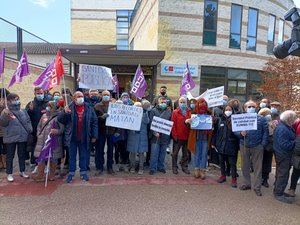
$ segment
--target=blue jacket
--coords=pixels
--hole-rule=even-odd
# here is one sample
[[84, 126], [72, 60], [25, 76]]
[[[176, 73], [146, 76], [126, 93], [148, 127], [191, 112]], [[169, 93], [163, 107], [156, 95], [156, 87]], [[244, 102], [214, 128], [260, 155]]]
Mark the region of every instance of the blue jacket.
[[[247, 131], [247, 136], [246, 134], [245, 141], [246, 141], [245, 146], [248, 148], [253, 148], [259, 145], [266, 147], [269, 141], [269, 132], [267, 119], [259, 115], [257, 115], [257, 130], [255, 130]], [[243, 145], [244, 145], [244, 138], [241, 134], [240, 132], [236, 132], [237, 137], [240, 138], [240, 144]]]
[[276, 128], [273, 135], [274, 142], [273, 143], [273, 147], [275, 154], [278, 154], [282, 156], [287, 155], [292, 155], [295, 144], [296, 135], [294, 129], [291, 127], [282, 122], [280, 122]]
[[[97, 138], [98, 136], [98, 122], [97, 117], [94, 110], [88, 103], [84, 103], [84, 107], [85, 107], [84, 111], [83, 120], [82, 141], [82, 142], [87, 144], [87, 148], [88, 147], [91, 139], [93, 138]], [[57, 120], [64, 125], [65, 125], [65, 143], [63, 143], [67, 146], [70, 146], [71, 141], [77, 140], [77, 114], [75, 106], [76, 105], [72, 102], [69, 106], [70, 110], [71, 108], [71, 113], [67, 113], [63, 112], [58, 116]]]

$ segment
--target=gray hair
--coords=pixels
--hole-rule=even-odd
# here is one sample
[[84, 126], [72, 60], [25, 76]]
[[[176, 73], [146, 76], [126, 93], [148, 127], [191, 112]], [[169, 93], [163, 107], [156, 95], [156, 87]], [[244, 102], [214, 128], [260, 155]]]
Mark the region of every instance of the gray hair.
[[286, 110], [288, 111], [285, 111], [280, 115], [280, 119], [281, 121], [289, 126], [292, 126], [296, 120], [297, 119], [297, 115], [294, 111], [290, 110]]
[[253, 100], [250, 100], [248, 101], [244, 104], [244, 109], [246, 109], [250, 103], [254, 103], [256, 106], [257, 107], [256, 101], [255, 103]]
[[186, 103], [187, 102], [187, 98], [185, 96], [181, 96], [178, 101], [178, 102], [183, 99], [183, 101], [184, 99]]
[[145, 99], [141, 101], [141, 102], [143, 109], [147, 109], [151, 107], [151, 103], [147, 100]]

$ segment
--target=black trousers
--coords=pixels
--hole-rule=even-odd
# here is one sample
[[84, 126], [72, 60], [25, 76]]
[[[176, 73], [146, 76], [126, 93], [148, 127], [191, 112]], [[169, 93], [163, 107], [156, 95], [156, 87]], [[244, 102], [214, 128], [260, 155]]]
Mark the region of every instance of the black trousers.
[[129, 152], [127, 152], [127, 141], [125, 140], [119, 140], [115, 145], [115, 163], [117, 164], [121, 163], [122, 164], [128, 164], [129, 162]]
[[292, 155], [291, 154], [282, 156], [275, 153], [276, 166], [275, 183], [274, 189], [273, 191], [274, 195], [278, 196], [282, 196], [288, 183], [289, 177], [289, 171], [290, 171]]
[[0, 137], [0, 155], [6, 155], [7, 152], [6, 147], [6, 146], [3, 142], [3, 137]]
[[173, 144], [172, 161], [172, 167], [174, 168], [178, 168], [177, 164], [178, 158], [178, 154], [181, 148], [182, 150], [182, 158], [180, 162], [182, 168], [187, 168], [188, 166], [188, 159], [189, 161], [187, 146], [187, 141], [182, 140], [178, 140], [177, 143], [174, 139]]
[[262, 178], [263, 180], [267, 180], [269, 179], [269, 175], [272, 170], [272, 166], [273, 152], [271, 151], [264, 150], [263, 158], [262, 171]]
[[237, 155], [232, 156], [230, 155], [219, 154], [219, 159], [220, 163], [221, 173], [222, 176], [226, 176], [226, 164], [225, 166], [227, 159], [228, 161], [230, 166], [230, 170], [232, 178], [236, 178], [237, 176], [237, 165], [236, 167], [237, 161]]
[[7, 162], [6, 173], [8, 174], [12, 174], [13, 172], [13, 160], [15, 155], [16, 147], [17, 149], [18, 159], [20, 172], [24, 172], [25, 170], [25, 155], [27, 146], [27, 142], [15, 142], [17, 143], [12, 143], [6, 144], [7, 149], [7, 153], [6, 164]]
[[299, 181], [300, 175], [300, 169], [297, 169], [293, 168], [293, 170], [291, 178], [291, 182], [290, 189], [295, 190], [296, 190], [298, 179]]

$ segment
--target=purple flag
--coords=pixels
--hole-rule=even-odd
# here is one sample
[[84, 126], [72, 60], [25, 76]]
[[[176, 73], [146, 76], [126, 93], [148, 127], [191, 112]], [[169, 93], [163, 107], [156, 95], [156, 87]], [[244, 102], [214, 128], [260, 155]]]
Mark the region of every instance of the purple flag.
[[51, 80], [52, 76], [56, 73], [55, 64], [55, 60], [53, 60], [39, 76], [34, 83], [35, 86], [39, 86], [40, 87], [44, 90], [49, 90], [50, 84], [51, 84]]
[[29, 69], [27, 57], [26, 51], [25, 53], [24, 51], [19, 62], [16, 70], [13, 75], [9, 85], [8, 87], [10, 87], [14, 85], [16, 83], [21, 83], [24, 77], [28, 75], [29, 75]]
[[135, 96], [140, 99], [145, 96], [144, 95], [147, 88], [147, 83], [144, 77], [144, 75], [140, 65], [139, 65], [136, 71], [135, 76], [132, 83], [132, 87], [130, 93], [135, 95]]
[[112, 80], [114, 87], [113, 92], [118, 93], [119, 91], [119, 82], [117, 76], [118, 75], [114, 75], [112, 78]]
[[[38, 158], [36, 160], [37, 163], [39, 163], [43, 161], [46, 161], [49, 157], [51, 158], [53, 154], [53, 150], [57, 147], [58, 143], [57, 136], [49, 134], [45, 143]], [[51, 128], [54, 129], [56, 128], [55, 123], [53, 123]]]
[[5, 54], [5, 49], [1, 50], [0, 51], [0, 77], [3, 72], [4, 74], [4, 68]]
[[195, 84], [192, 78], [188, 64], [188, 63], [187, 61], [186, 68], [186, 69], [183, 77], [181, 86], [180, 91], [180, 95], [183, 95], [192, 90], [195, 86]]

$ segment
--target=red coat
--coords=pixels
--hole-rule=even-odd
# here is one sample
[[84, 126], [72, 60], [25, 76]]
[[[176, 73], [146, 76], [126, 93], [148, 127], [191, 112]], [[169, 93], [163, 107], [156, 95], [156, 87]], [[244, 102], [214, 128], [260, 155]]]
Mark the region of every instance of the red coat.
[[186, 140], [184, 141], [188, 140], [189, 134], [189, 127], [185, 124], [185, 120], [190, 118], [190, 115], [191, 113], [189, 109], [188, 108], [185, 116], [184, 116], [181, 111], [180, 108], [178, 108], [174, 110], [172, 114], [171, 120], [174, 122], [172, 130], [172, 135], [173, 139]]
[[293, 126], [294, 130], [295, 128], [296, 136], [300, 136], [300, 119], [297, 119]]

